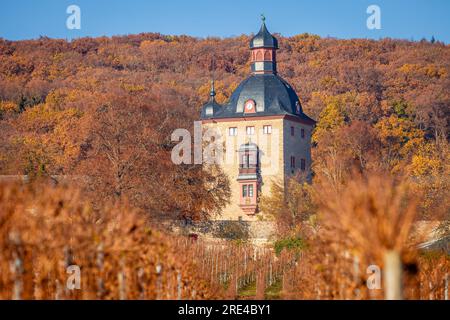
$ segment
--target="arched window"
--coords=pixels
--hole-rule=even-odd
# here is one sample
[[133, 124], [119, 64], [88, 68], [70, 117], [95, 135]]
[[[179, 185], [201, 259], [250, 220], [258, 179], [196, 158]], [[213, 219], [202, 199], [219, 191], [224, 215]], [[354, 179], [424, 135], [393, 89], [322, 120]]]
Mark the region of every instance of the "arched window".
[[271, 52], [269, 51], [265, 51], [264, 58], [264, 60], [269, 61], [271, 60]]
[[257, 51], [256, 57], [256, 61], [262, 61], [263, 59], [263, 55], [261, 50]]

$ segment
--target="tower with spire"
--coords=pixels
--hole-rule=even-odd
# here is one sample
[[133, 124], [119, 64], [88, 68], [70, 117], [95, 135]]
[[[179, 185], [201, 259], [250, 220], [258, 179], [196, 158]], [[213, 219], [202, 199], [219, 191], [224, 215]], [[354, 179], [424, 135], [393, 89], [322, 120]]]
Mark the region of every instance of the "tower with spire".
[[276, 74], [276, 51], [278, 48], [278, 42], [276, 38], [269, 33], [265, 24], [265, 18], [262, 14], [262, 24], [260, 29], [258, 33], [252, 38], [250, 42], [251, 58], [251, 69], [252, 73], [256, 74], [261, 73], [271, 73]]
[[224, 141], [228, 155], [232, 154], [236, 161], [224, 158], [220, 165], [224, 173], [228, 176], [232, 193], [230, 204], [224, 209], [220, 219], [234, 219], [254, 220], [259, 215], [264, 215], [259, 206], [261, 196], [270, 195], [272, 182], [287, 182], [289, 178], [295, 175], [310, 179], [311, 155], [310, 151], [312, 130], [315, 122], [304, 113], [299, 99], [294, 89], [283, 79], [277, 73], [276, 53], [279, 48], [277, 39], [268, 30], [263, 16], [259, 32], [251, 38], [249, 45], [251, 70], [249, 76], [241, 82], [232, 94], [228, 102], [222, 105], [215, 100], [214, 82], [212, 80], [209, 101], [201, 108], [201, 118], [204, 129], [215, 129]]

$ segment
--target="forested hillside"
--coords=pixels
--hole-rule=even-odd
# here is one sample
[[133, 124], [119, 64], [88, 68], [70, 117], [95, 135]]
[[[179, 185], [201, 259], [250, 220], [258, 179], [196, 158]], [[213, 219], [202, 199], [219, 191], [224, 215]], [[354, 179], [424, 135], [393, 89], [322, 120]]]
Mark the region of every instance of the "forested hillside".
[[[220, 209], [228, 193], [225, 179], [211, 179], [217, 184], [210, 192], [204, 190], [204, 180], [211, 178], [199, 168], [173, 166], [170, 160], [170, 134], [176, 128], [192, 128], [194, 120], [198, 119], [201, 104], [208, 98], [209, 80], [214, 76], [219, 102], [225, 101], [233, 90], [249, 73], [248, 36], [225, 39], [203, 39], [147, 33], [110, 38], [85, 38], [69, 41], [44, 38], [14, 42], [0, 39], [0, 119], [1, 133], [0, 174], [7, 174], [91, 176], [88, 187], [102, 200], [127, 196], [137, 206], [151, 211], [174, 212], [199, 218], [208, 210]], [[319, 121], [314, 136], [315, 175], [326, 175], [335, 180], [343, 179], [355, 163], [361, 168], [380, 166], [389, 171], [396, 172], [403, 170], [412, 175], [442, 177], [445, 156], [450, 99], [450, 48], [442, 43], [419, 42], [385, 39], [379, 41], [322, 39], [313, 35], [304, 34], [288, 38], [280, 37], [279, 72], [298, 92], [305, 112]], [[158, 201], [167, 194], [177, 194], [176, 201]], [[330, 169], [330, 160], [340, 167], [338, 172], [323, 172]], [[330, 151], [337, 159], [330, 158]]]

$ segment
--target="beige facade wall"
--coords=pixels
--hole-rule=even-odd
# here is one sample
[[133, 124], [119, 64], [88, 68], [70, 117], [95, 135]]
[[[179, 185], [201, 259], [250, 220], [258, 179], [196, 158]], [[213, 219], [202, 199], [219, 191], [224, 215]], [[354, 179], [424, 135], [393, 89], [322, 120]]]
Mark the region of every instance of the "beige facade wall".
[[[285, 119], [283, 127], [284, 137], [284, 169], [285, 177], [290, 177], [300, 172], [305, 174], [310, 179], [311, 170], [310, 172], [311, 165], [311, 138], [313, 126]], [[301, 171], [301, 159], [305, 159], [305, 171]], [[295, 157], [295, 168], [291, 168], [291, 156]], [[291, 135], [291, 127], [294, 127], [294, 135]], [[304, 129], [304, 138], [301, 137], [301, 130]]]
[[[268, 117], [267, 119], [262, 118], [255, 120], [240, 118], [242, 119], [213, 122], [203, 122], [202, 127], [204, 133], [211, 130], [221, 137], [218, 143], [224, 145], [224, 154], [220, 157], [221, 161], [220, 165], [229, 179], [232, 194], [229, 205], [225, 208], [220, 216], [215, 217], [215, 219], [226, 220], [237, 220], [240, 218], [245, 221], [256, 221], [262, 217], [267, 219], [262, 211], [253, 216], [249, 216], [244, 213], [239, 206], [240, 196], [241, 191], [237, 180], [239, 172], [239, 162], [238, 151], [240, 146], [245, 143], [252, 142], [258, 145], [261, 155], [261, 159], [260, 168], [262, 184], [259, 194], [270, 195], [271, 185], [273, 181], [277, 181], [284, 182], [284, 178], [290, 171], [290, 156], [292, 152], [297, 157], [302, 157], [307, 159], [307, 167], [311, 164], [310, 147], [311, 126], [287, 120], [283, 118], [272, 118]], [[273, 126], [271, 134], [264, 134], [262, 128], [267, 125]], [[290, 129], [291, 125], [295, 126], [295, 130], [298, 130], [298, 136], [290, 137]], [[245, 129], [252, 125], [255, 129], [254, 135], [247, 135]], [[237, 128], [237, 136], [229, 136], [229, 127]], [[305, 128], [305, 139], [300, 139], [300, 128]], [[298, 160], [298, 167], [300, 167], [300, 160]]]

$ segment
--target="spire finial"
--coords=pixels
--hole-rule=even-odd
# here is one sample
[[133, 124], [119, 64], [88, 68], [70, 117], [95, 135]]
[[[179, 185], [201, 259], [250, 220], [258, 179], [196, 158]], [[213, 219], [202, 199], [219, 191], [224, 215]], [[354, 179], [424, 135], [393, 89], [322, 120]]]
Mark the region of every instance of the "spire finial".
[[264, 14], [261, 14], [261, 19], [264, 24], [266, 19], [264, 15]]
[[214, 87], [214, 79], [212, 79], [211, 82], [210, 97], [211, 100], [213, 101], [215, 98], [216, 93]]

